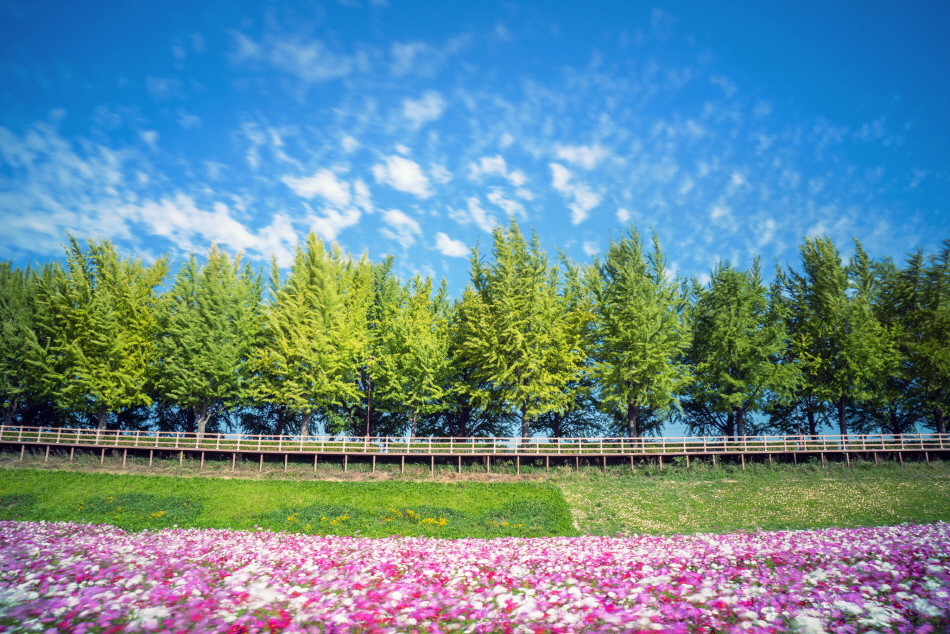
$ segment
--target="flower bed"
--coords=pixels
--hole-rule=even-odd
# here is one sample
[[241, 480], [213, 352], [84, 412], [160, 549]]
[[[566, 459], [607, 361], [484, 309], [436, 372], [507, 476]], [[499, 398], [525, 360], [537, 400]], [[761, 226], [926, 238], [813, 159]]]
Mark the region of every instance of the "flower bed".
[[643, 630], [677, 632], [946, 632], [950, 621], [950, 531], [949, 524], [716, 535], [442, 540], [425, 538], [370, 539], [196, 529], [130, 533], [105, 525], [0, 522], [0, 631], [17, 632], [336, 632], [626, 632]]

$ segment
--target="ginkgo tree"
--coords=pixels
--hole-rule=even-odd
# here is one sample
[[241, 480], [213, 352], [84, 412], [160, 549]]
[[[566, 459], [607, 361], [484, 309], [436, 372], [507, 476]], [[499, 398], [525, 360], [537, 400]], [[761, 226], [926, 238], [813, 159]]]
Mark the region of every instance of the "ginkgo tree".
[[71, 236], [66, 249], [66, 266], [54, 264], [50, 275], [44, 276], [37, 289], [36, 325], [44, 335], [42, 344], [33, 346], [30, 360], [47, 392], [64, 408], [93, 415], [99, 429], [106, 429], [110, 413], [136, 405], [149, 406], [152, 401], [145, 386], [149, 385], [156, 358], [156, 341], [158, 329], [156, 290], [167, 274], [167, 260], [162, 258], [147, 266], [140, 260], [120, 258], [111, 242], [89, 240], [85, 249]]
[[855, 240], [855, 253], [850, 263], [846, 266], [830, 237], [807, 237], [801, 247], [801, 272], [790, 270], [782, 278], [793, 317], [790, 321], [791, 352], [802, 372], [801, 390], [836, 410], [839, 434], [848, 435], [847, 408], [851, 402], [869, 400], [872, 391], [896, 367], [895, 343], [873, 313], [870, 298], [871, 262], [859, 243]]
[[36, 338], [34, 333], [36, 275], [32, 270], [15, 267], [8, 261], [1, 261], [0, 266], [0, 402], [3, 408], [3, 425], [11, 425], [16, 414], [23, 409], [34, 387], [33, 375], [27, 360], [27, 355]]
[[260, 274], [243, 262], [240, 254], [233, 259], [218, 247], [212, 245], [202, 265], [193, 254], [181, 268], [169, 292], [162, 296], [158, 345], [159, 361], [157, 377], [157, 390], [165, 400], [187, 411], [199, 436], [203, 436], [209, 419], [221, 408], [236, 406], [250, 395], [247, 363], [254, 351], [254, 343], [259, 331], [263, 284]]
[[688, 354], [695, 378], [688, 390], [690, 401], [714, 415], [718, 414], [728, 421], [722, 431], [741, 437], [747, 435], [746, 421], [749, 414], [763, 410], [768, 402], [779, 403], [788, 398], [798, 385], [799, 369], [786, 356], [787, 333], [781, 311], [771, 302], [768, 289], [762, 281], [759, 263], [757, 259], [749, 270], [740, 270], [727, 263], [720, 263], [713, 269], [708, 285], [695, 288], [696, 300], [692, 308], [693, 339]]
[[444, 282], [434, 293], [432, 279], [416, 275], [405, 283], [384, 309], [377, 333], [379, 351], [374, 369], [379, 395], [408, 417], [410, 438], [417, 436], [419, 418], [440, 410], [446, 390], [446, 376], [449, 368], [447, 308], [447, 290]]
[[496, 227], [493, 233], [492, 259], [488, 262], [473, 248], [471, 282], [461, 303], [465, 313], [460, 318], [466, 329], [462, 336], [461, 362], [474, 370], [495, 387], [496, 391], [485, 390], [480, 396], [483, 403], [494, 396], [502, 398], [519, 417], [522, 439], [530, 438], [532, 420], [543, 412], [566, 409], [570, 404], [570, 394], [564, 387], [577, 377], [584, 363], [583, 332], [568, 317], [569, 305], [561, 290], [561, 276], [558, 267], [551, 265], [536, 236], [528, 243], [513, 219], [508, 228]]
[[667, 278], [665, 259], [657, 238], [654, 234], [651, 250], [646, 251], [640, 234], [631, 227], [623, 238], [612, 242], [603, 261], [592, 269], [596, 313], [591, 348], [595, 362], [593, 373], [600, 385], [603, 399], [624, 411], [628, 436], [633, 439], [641, 435], [640, 417], [645, 410], [664, 412], [674, 406], [677, 393], [685, 386], [690, 378], [690, 371], [682, 356], [690, 340], [690, 330], [683, 313], [686, 302], [685, 294], [675, 281]]
[[366, 311], [371, 297], [371, 270], [367, 259], [353, 260], [336, 245], [328, 247], [311, 231], [304, 245], [298, 245], [287, 279], [282, 284], [277, 263], [272, 264], [271, 282], [272, 302], [265, 310], [262, 332], [252, 365], [255, 380], [254, 393], [261, 401], [301, 413], [300, 435], [307, 436], [313, 415], [322, 408], [348, 405], [360, 397], [357, 379], [358, 370], [367, 355]]

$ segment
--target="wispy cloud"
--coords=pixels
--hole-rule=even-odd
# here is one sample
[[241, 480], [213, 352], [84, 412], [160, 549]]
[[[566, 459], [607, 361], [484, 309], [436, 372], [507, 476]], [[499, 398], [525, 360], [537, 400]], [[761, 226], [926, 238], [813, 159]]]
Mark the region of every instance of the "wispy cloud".
[[555, 151], [557, 157], [565, 161], [579, 166], [585, 169], [590, 170], [594, 169], [598, 164], [610, 155], [610, 151], [596, 143], [591, 145], [557, 145]]
[[344, 207], [350, 204], [351, 192], [349, 184], [339, 179], [335, 173], [328, 169], [321, 169], [311, 176], [299, 178], [287, 176], [282, 177], [282, 181], [286, 184], [299, 196], [309, 199], [320, 196], [329, 202], [339, 207]]
[[437, 120], [442, 114], [446, 105], [444, 100], [439, 93], [432, 91], [428, 91], [418, 100], [405, 99], [403, 102], [403, 114], [411, 123], [414, 128], [417, 128], [428, 122]]
[[586, 185], [581, 183], [572, 182], [572, 173], [565, 167], [557, 163], [551, 163], [550, 167], [552, 174], [552, 187], [571, 201], [568, 206], [572, 211], [571, 219], [573, 224], [579, 224], [587, 218], [590, 210], [600, 204], [602, 198]]
[[380, 233], [388, 238], [397, 242], [403, 247], [407, 248], [416, 242], [416, 236], [421, 235], [422, 229], [420, 225], [417, 221], [400, 210], [392, 209], [382, 212], [382, 218], [387, 227], [380, 228]]
[[477, 197], [470, 197], [466, 199], [466, 208], [462, 209], [449, 208], [449, 217], [462, 225], [473, 224], [486, 233], [491, 233], [498, 223], [496, 218], [485, 210]]
[[420, 198], [424, 199], [431, 196], [430, 183], [419, 164], [411, 160], [398, 155], [392, 155], [385, 158], [385, 163], [373, 166], [372, 171], [378, 183], [388, 185], [400, 191], [410, 193]]
[[266, 67], [288, 74], [308, 84], [319, 83], [342, 78], [357, 72], [366, 71], [370, 68], [370, 54], [366, 51], [360, 50], [350, 53], [332, 50], [328, 44], [320, 39], [268, 33], [261, 40], [257, 41], [241, 32], [232, 32], [233, 47], [230, 55], [232, 62], [239, 66]]
[[463, 241], [453, 239], [443, 232], [437, 232], [435, 236], [435, 247], [439, 252], [448, 257], [467, 257], [471, 251]]
[[507, 180], [516, 187], [521, 187], [527, 182], [527, 178], [523, 172], [519, 170], [515, 170], [509, 171], [505, 158], [499, 155], [489, 157], [487, 156], [480, 157], [477, 162], [470, 162], [468, 169], [470, 178], [477, 181], [482, 179], [485, 176], [497, 176]]

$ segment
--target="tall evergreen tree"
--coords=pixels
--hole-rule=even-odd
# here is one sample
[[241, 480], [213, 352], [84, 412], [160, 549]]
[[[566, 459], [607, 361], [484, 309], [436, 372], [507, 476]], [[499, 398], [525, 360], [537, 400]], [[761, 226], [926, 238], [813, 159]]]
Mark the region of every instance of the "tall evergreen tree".
[[25, 270], [15, 267], [8, 261], [0, 261], [0, 402], [3, 406], [3, 425], [11, 425], [15, 415], [25, 407], [30, 397], [35, 391], [33, 374], [27, 360], [27, 353], [37, 340], [34, 330], [36, 278], [29, 268]]
[[156, 359], [157, 311], [156, 289], [167, 274], [167, 260], [161, 259], [147, 267], [139, 260], [121, 259], [110, 241], [88, 241], [85, 251], [72, 236], [66, 248], [66, 267], [54, 265], [52, 273], [37, 288], [37, 325], [45, 337], [43, 345], [33, 346], [31, 361], [46, 389], [62, 407], [94, 415], [98, 429], [106, 429], [110, 412], [138, 405], [152, 405], [146, 386]]
[[391, 304], [377, 335], [381, 344], [375, 367], [380, 395], [408, 417], [410, 438], [417, 436], [419, 417], [434, 413], [443, 408], [442, 400], [445, 395], [448, 360], [447, 290], [444, 282], [433, 296], [432, 279], [415, 276], [400, 289], [398, 300]]
[[[551, 265], [536, 236], [528, 243], [513, 220], [508, 228], [498, 227], [493, 232], [492, 262], [486, 262], [473, 249], [471, 285], [463, 302], [466, 312], [461, 321], [468, 328], [463, 337], [463, 363], [476, 370], [499, 390], [499, 394], [520, 417], [522, 439], [531, 436], [531, 421], [541, 413], [553, 410], [562, 410], [569, 405], [565, 385], [576, 378], [583, 363], [582, 336], [567, 319], [568, 305], [560, 291], [560, 276], [557, 268]], [[490, 393], [481, 394], [483, 404]]]
[[908, 258], [905, 267], [897, 273], [886, 293], [885, 306], [892, 308], [892, 317], [900, 323], [899, 347], [903, 357], [903, 377], [909, 382], [913, 398], [929, 411], [934, 429], [941, 434], [947, 434], [946, 418], [950, 405], [950, 240], [945, 240], [939, 253], [927, 257], [919, 250]]
[[631, 439], [642, 435], [640, 419], [645, 409], [660, 412], [669, 410], [674, 404], [676, 394], [690, 379], [689, 367], [682, 361], [682, 356], [689, 343], [689, 329], [682, 313], [687, 300], [680, 288], [666, 276], [665, 258], [655, 235], [653, 239], [653, 249], [645, 254], [640, 234], [632, 227], [621, 240], [612, 242], [604, 260], [596, 267], [597, 279], [595, 286], [596, 310], [595, 340], [593, 354], [596, 361], [594, 373], [601, 386], [603, 399], [614, 404], [625, 413], [627, 434]]
[[248, 265], [242, 265], [240, 254], [232, 261], [228, 254], [213, 246], [208, 252], [205, 264], [199, 264], [194, 255], [183, 265], [170, 291], [163, 298], [161, 314], [161, 333], [159, 341], [158, 389], [164, 400], [186, 411], [192, 428], [202, 437], [214, 413], [221, 409], [236, 406], [249, 396], [249, 377], [246, 365], [252, 353], [260, 325], [263, 285], [261, 276]]
[[687, 411], [709, 415], [714, 413], [726, 420], [724, 433], [747, 436], [746, 421], [749, 413], [763, 410], [769, 401], [784, 401], [792, 392], [799, 379], [799, 369], [785, 358], [787, 335], [781, 313], [769, 300], [768, 288], [762, 282], [759, 264], [756, 260], [748, 271], [739, 270], [726, 263], [715, 266], [707, 287], [695, 289], [696, 300], [693, 307], [693, 337], [688, 356], [694, 368], [695, 380], [687, 392], [693, 404]]
[[894, 364], [895, 358], [890, 337], [873, 313], [870, 294], [873, 290], [873, 275], [872, 264], [859, 243], [855, 241], [856, 252], [849, 266], [844, 265], [830, 237], [806, 238], [801, 248], [802, 273], [791, 270], [784, 277], [784, 283], [794, 315], [792, 322], [792, 353], [802, 369], [802, 388], [804, 393], [835, 408], [839, 434], [844, 436], [848, 434], [847, 411], [851, 402], [868, 400], [873, 386], [883, 380]]
[[256, 377], [255, 394], [259, 399], [301, 414], [300, 435], [308, 435], [310, 420], [318, 409], [351, 403], [358, 399], [357, 373], [367, 351], [366, 313], [370, 296], [370, 270], [366, 260], [355, 261], [349, 258], [335, 245], [329, 250], [315, 234], [310, 233], [305, 246], [298, 246], [288, 279], [281, 285], [276, 263], [272, 266], [271, 285], [274, 301], [265, 312], [262, 339], [252, 364]]

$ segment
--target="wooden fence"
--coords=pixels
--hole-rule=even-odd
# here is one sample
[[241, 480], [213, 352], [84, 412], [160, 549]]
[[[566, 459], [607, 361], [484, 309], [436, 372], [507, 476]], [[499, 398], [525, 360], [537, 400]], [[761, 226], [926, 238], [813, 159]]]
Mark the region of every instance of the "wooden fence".
[[492, 456], [583, 456], [692, 455], [719, 454], [950, 451], [950, 435], [927, 434], [881, 435], [857, 435], [702, 437], [591, 438], [546, 438], [490, 437], [483, 438], [403, 437], [281, 436], [207, 433], [203, 435], [180, 432], [106, 430], [0, 426], [0, 444], [104, 448], [185, 451], [297, 454], [449, 455]]

